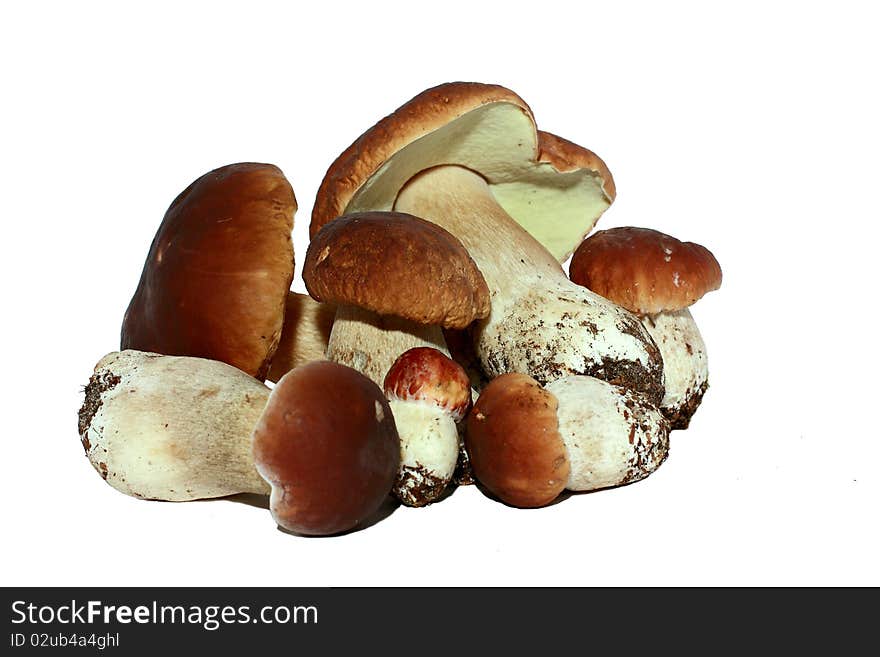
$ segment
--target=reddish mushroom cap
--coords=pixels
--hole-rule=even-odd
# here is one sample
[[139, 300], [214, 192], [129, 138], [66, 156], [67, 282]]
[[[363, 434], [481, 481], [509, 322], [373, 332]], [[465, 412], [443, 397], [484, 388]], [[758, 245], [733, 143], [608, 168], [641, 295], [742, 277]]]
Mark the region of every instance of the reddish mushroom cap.
[[558, 403], [555, 397], [532, 378], [524, 374], [508, 373], [493, 379], [481, 393], [468, 417], [466, 443], [471, 465], [478, 480], [503, 501], [516, 507], [539, 507], [552, 502], [564, 489], [570, 475], [570, 465], [564, 443], [558, 429], [557, 409]]
[[677, 310], [690, 306], [708, 292], [720, 288], [723, 273], [713, 254], [703, 246], [690, 242], [682, 242], [675, 238], [652, 229], [629, 227], [620, 227], [596, 232], [581, 243], [573, 256], [570, 266], [570, 277], [572, 281], [587, 288], [629, 310], [642, 315]]
[[303, 534], [330, 535], [351, 529], [377, 511], [390, 492], [397, 472], [400, 455], [399, 439], [392, 412], [381, 390], [375, 383], [355, 370], [329, 361], [315, 361], [290, 371], [276, 385], [253, 435], [253, 453], [258, 472], [272, 486], [271, 511], [277, 523], [283, 528]]
[[461, 366], [438, 350], [430, 347], [418, 347], [406, 351], [398, 357], [389, 370], [384, 380], [384, 392], [389, 399], [408, 400], [421, 400], [429, 402], [448, 411], [456, 422], [460, 422], [465, 416], [471, 404], [471, 390], [468, 376]]

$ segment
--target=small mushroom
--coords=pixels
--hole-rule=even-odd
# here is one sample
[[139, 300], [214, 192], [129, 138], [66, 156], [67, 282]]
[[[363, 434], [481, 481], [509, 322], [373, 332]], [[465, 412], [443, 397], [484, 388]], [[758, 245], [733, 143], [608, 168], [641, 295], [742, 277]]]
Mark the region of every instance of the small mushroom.
[[466, 443], [471, 465], [478, 480], [500, 499], [514, 506], [526, 508], [543, 506], [553, 501], [564, 489], [569, 477], [570, 466], [564, 443], [559, 433], [557, 416], [558, 404], [554, 396], [545, 390], [531, 376], [515, 373], [500, 375], [485, 387], [468, 418]]
[[404, 504], [414, 507], [424, 506], [438, 499], [452, 480], [459, 454], [459, 436], [456, 424], [464, 419], [470, 406], [471, 390], [467, 375], [457, 363], [436, 349], [421, 347], [407, 350], [395, 361], [385, 377], [384, 390], [397, 422], [401, 444], [401, 460], [393, 492]]
[[491, 293], [492, 313], [475, 327], [476, 350], [485, 373], [491, 378], [507, 372], [524, 372], [543, 383], [572, 374], [591, 375], [641, 391], [659, 402], [663, 395], [662, 360], [649, 334], [633, 314], [570, 282], [560, 264], [590, 230], [615, 197], [614, 183], [606, 166], [595, 154], [570, 142], [537, 130], [531, 110], [519, 96], [501, 86], [452, 82], [424, 91], [364, 133], [330, 166], [317, 195], [310, 226], [312, 236], [345, 214], [392, 209], [421, 217], [441, 226], [460, 240], [484, 276]]
[[387, 372], [397, 357], [410, 348], [425, 346], [436, 348], [448, 354], [441, 328], [462, 328], [489, 313], [490, 307], [488, 290], [481, 274], [461, 243], [442, 228], [413, 216], [388, 211], [348, 215], [332, 222], [312, 237], [303, 267], [303, 278], [310, 295], [318, 301], [337, 304], [338, 310], [329, 339], [327, 353], [328, 359], [353, 367], [381, 385]]
[[260, 474], [271, 486], [270, 506], [273, 517], [280, 527], [299, 533], [313, 535], [328, 535], [350, 530], [377, 511], [390, 492], [398, 467], [400, 445], [393, 415], [381, 389], [369, 379], [353, 369], [328, 361], [317, 361], [296, 368], [282, 377], [272, 391], [265, 409], [253, 433], [254, 461]]
[[171, 203], [152, 243], [138, 285], [122, 322], [121, 348], [173, 355], [201, 357], [226, 362], [257, 378], [264, 380], [281, 335], [285, 304], [295, 268], [291, 238], [296, 202], [292, 188], [278, 167], [269, 164], [241, 163], [225, 166], [205, 174], [190, 185]]
[[592, 377], [574, 375], [555, 380], [543, 388], [533, 378], [520, 374], [507, 374], [496, 378], [483, 390], [468, 418], [466, 443], [475, 475], [492, 493], [509, 504], [522, 507], [543, 506], [553, 501], [562, 490], [587, 491], [628, 484], [645, 478], [660, 466], [668, 454], [668, 423], [659, 411], [640, 394]]
[[722, 279], [721, 268], [711, 252], [699, 244], [684, 242], [655, 230], [630, 227], [622, 227], [597, 232], [582, 242], [574, 254], [570, 266], [570, 279], [639, 315], [660, 350], [664, 362], [665, 392], [660, 407], [671, 423], [673, 429], [686, 429], [708, 386], [708, 370], [705, 344], [688, 308], [705, 294], [720, 287]]

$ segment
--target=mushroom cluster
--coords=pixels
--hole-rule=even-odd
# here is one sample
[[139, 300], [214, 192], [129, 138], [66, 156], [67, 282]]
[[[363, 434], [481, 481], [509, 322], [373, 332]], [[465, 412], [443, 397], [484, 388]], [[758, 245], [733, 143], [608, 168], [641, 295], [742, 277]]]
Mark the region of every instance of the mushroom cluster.
[[171, 203], [149, 250], [139, 283], [123, 319], [120, 350], [102, 357], [89, 381], [79, 416], [79, 436], [92, 466], [111, 486], [128, 495], [149, 500], [186, 501], [247, 493], [269, 496], [268, 505], [278, 526], [297, 534], [332, 535], [368, 525], [391, 499], [418, 508], [443, 500], [455, 487], [475, 482], [489, 495], [515, 507], [541, 507], [556, 501], [564, 491], [593, 491], [637, 482], [654, 472], [668, 456], [670, 430], [687, 428], [709, 385], [705, 344], [687, 307], [721, 284], [721, 269], [708, 249], [652, 230], [628, 227], [589, 233], [616, 196], [614, 181], [602, 159], [583, 147], [538, 129], [532, 111], [520, 97], [501, 86], [452, 82], [424, 91], [366, 131], [330, 165], [315, 199], [303, 272], [308, 297], [291, 291], [295, 260], [291, 237], [297, 203], [291, 186], [277, 166], [239, 162], [199, 177]]

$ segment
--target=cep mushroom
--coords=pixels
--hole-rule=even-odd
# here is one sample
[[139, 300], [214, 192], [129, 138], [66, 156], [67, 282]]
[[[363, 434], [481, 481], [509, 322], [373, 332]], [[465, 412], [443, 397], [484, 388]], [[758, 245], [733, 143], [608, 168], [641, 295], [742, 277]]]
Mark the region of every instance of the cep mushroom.
[[408, 349], [425, 346], [436, 348], [448, 355], [441, 328], [463, 328], [489, 313], [489, 293], [482, 275], [460, 242], [440, 227], [411, 215], [389, 212], [372, 212], [345, 216], [331, 223], [311, 238], [303, 269], [303, 278], [310, 295], [318, 301], [336, 304], [338, 308], [329, 339], [327, 357], [331, 360], [353, 367], [381, 385], [387, 372], [398, 356]]
[[191, 357], [178, 357], [128, 350], [109, 354], [97, 364], [86, 388], [84, 403], [79, 412], [79, 434], [90, 463], [109, 485], [121, 492], [138, 498], [171, 501], [185, 501], [247, 493], [268, 494], [270, 489], [255, 468], [251, 452], [251, 434], [263, 411], [270, 394], [269, 388], [233, 366], [217, 361]]
[[121, 348], [166, 354], [201, 357], [226, 362], [261, 380], [265, 378], [281, 335], [285, 304], [295, 268], [291, 235], [296, 204], [292, 187], [278, 168], [270, 164], [240, 163], [217, 168], [196, 180], [172, 202], [153, 240], [137, 288], [124, 317], [121, 334]]
[[665, 392], [660, 407], [671, 423], [673, 429], [686, 429], [708, 387], [708, 369], [705, 343], [688, 308], [705, 294], [720, 287], [722, 279], [721, 267], [711, 252], [699, 244], [684, 242], [656, 230], [631, 227], [622, 227], [597, 232], [585, 240], [577, 249], [570, 264], [570, 279], [639, 315], [660, 350], [664, 362]]
[[483, 370], [491, 378], [507, 372], [525, 372], [543, 384], [571, 374], [591, 375], [641, 391], [657, 402], [663, 397], [662, 361], [657, 347], [639, 320], [628, 311], [569, 281], [560, 265], [614, 199], [614, 185], [608, 169], [594, 153], [537, 129], [530, 109], [519, 96], [500, 86], [452, 82], [421, 93], [361, 136], [331, 165], [318, 192], [309, 230], [313, 236], [341, 215], [372, 210], [395, 210], [420, 216], [444, 228], [460, 240], [483, 274], [492, 294], [491, 315], [475, 327], [476, 348]]
[[589, 491], [628, 484], [645, 478], [659, 467], [669, 453], [669, 426], [662, 414], [639, 393], [591, 377], [574, 375], [555, 380], [544, 387], [527, 375], [512, 373], [495, 378], [482, 392], [468, 417], [466, 443], [476, 478], [503, 502], [520, 507], [538, 507], [552, 502], [562, 490]]
[[397, 472], [400, 448], [394, 417], [381, 389], [367, 377], [352, 369], [329, 361], [317, 361], [299, 367], [284, 375], [272, 391], [265, 409], [253, 433], [254, 462], [261, 476], [271, 485], [270, 508], [274, 519], [283, 529], [309, 535], [328, 535], [350, 530], [376, 512], [389, 494]]
[[386, 375], [383, 387], [398, 425], [401, 450], [400, 464], [393, 490], [395, 496], [408, 506], [421, 507], [437, 500], [443, 493], [452, 479], [458, 462], [460, 441], [456, 425], [465, 418], [471, 402], [471, 389], [467, 375], [460, 365], [436, 349], [428, 347], [417, 347], [404, 352], [394, 363]]

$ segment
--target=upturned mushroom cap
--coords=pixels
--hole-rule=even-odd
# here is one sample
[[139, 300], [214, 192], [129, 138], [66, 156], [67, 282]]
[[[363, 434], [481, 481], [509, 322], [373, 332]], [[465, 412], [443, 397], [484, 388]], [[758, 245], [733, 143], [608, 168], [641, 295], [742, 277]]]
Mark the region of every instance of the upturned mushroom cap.
[[528, 375], [512, 373], [498, 376], [482, 391], [467, 420], [466, 443], [471, 465], [478, 480], [505, 503], [520, 507], [540, 507], [553, 501], [565, 487], [570, 475], [570, 463], [558, 427], [556, 398]]
[[313, 237], [325, 224], [344, 214], [372, 210], [392, 210], [398, 191], [418, 172], [440, 165], [461, 165], [479, 173], [486, 179], [499, 204], [557, 258], [563, 263], [613, 200], [615, 192], [611, 174], [600, 158], [588, 150], [547, 133], [538, 132], [530, 108], [519, 96], [502, 86], [454, 81], [426, 90], [374, 125], [338, 157], [326, 174], [316, 198], [310, 230]]
[[253, 434], [254, 459], [258, 472], [272, 487], [270, 503], [273, 516], [280, 527], [303, 534], [327, 535], [349, 530], [378, 510], [390, 492], [398, 467], [400, 444], [392, 412], [380, 388], [368, 378], [350, 368], [328, 361], [316, 361], [291, 370], [276, 384]]
[[666, 311], [675, 311], [688, 307], [708, 292], [720, 288], [723, 273], [713, 254], [702, 245], [682, 241], [653, 229], [629, 227], [620, 227], [596, 232], [580, 244], [572, 259], [569, 272], [571, 280], [638, 314], [653, 314]]
[[286, 298], [293, 277], [294, 265], [291, 237], [296, 202], [292, 188], [280, 170], [269, 164], [243, 163], [224, 166], [200, 177], [177, 197], [167, 211], [150, 248], [138, 286], [122, 321], [121, 348], [175, 355], [196, 356], [225, 362], [263, 380], [281, 333]]
[[328, 224], [312, 238], [304, 263], [303, 278], [310, 295], [319, 301], [360, 307], [382, 315], [393, 315], [421, 324], [460, 328], [488, 315], [490, 310], [489, 292], [485, 280], [459, 240], [437, 225], [407, 214], [394, 212], [370, 212], [346, 215]]

